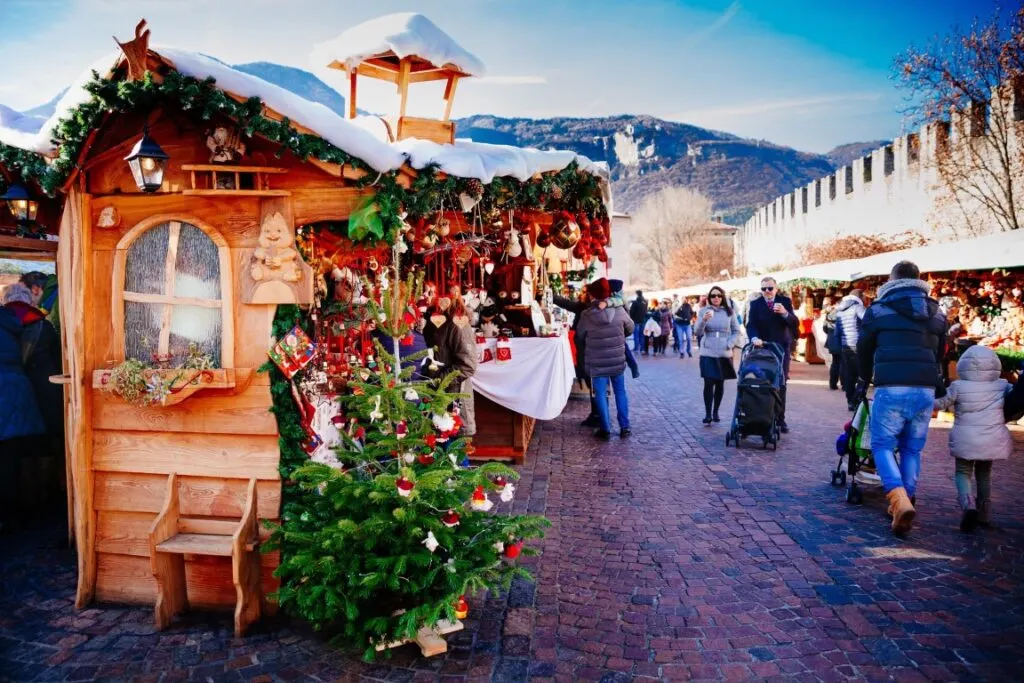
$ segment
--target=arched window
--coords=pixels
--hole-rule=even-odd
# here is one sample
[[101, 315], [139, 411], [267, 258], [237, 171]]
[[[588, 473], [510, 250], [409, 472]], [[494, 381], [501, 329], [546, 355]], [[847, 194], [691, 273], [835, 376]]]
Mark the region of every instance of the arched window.
[[196, 219], [155, 217], [139, 224], [121, 239], [115, 258], [114, 330], [124, 330], [118, 343], [123, 345], [123, 358], [149, 361], [169, 358], [172, 366], [180, 364], [192, 345], [213, 359], [215, 367], [233, 367], [232, 299], [229, 250], [222, 236]]

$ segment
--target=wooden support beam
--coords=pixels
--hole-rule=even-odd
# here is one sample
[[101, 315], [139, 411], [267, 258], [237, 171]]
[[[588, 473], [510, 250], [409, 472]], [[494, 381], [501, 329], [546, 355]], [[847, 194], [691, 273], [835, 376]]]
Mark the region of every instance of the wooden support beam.
[[455, 75], [450, 75], [444, 92], [445, 108], [443, 117], [443, 121], [448, 121], [450, 118], [456, 89], [459, 81], [459, 77]]
[[349, 94], [348, 119], [354, 119], [357, 114], [356, 96], [357, 94], [357, 87], [358, 67], [353, 67], [349, 74]]
[[[397, 89], [400, 96], [400, 101], [399, 120], [406, 115], [411, 62], [410, 58], [403, 58], [400, 63], [400, 68], [397, 83]], [[401, 136], [399, 131], [398, 135], [400, 140]]]

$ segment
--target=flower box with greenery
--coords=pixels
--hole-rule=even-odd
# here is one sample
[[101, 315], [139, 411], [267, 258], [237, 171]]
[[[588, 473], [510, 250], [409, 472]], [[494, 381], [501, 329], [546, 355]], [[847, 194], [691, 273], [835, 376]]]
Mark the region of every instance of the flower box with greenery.
[[[346, 393], [339, 398], [341, 446], [335, 450], [341, 469], [302, 460], [298, 443], [303, 433], [283, 375], [273, 368], [275, 407], [282, 439], [282, 472], [288, 482], [281, 524], [275, 525], [265, 551], [282, 550], [281, 562], [275, 573], [282, 583], [276, 597], [282, 608], [333, 635], [336, 644], [363, 650], [365, 658], [374, 659], [380, 646], [414, 638], [419, 630], [465, 615], [464, 595], [486, 590], [507, 589], [515, 576], [530, 578], [528, 571], [510, 562], [521, 553], [532, 554], [522, 541], [542, 536], [548, 521], [542, 517], [494, 514], [491, 509], [512, 502], [517, 472], [499, 462], [471, 468], [465, 439], [459, 437], [458, 395], [450, 390], [455, 374], [436, 382], [413, 380], [415, 368], [426, 353], [401, 357], [401, 366], [385, 346], [375, 341], [377, 362], [352, 374]], [[408, 290], [404, 284], [384, 291], [380, 303], [370, 300], [366, 312], [396, 344], [410, 332], [405, 310]], [[281, 330], [298, 321], [298, 310], [283, 307], [274, 326]]]
[[162, 359], [149, 363], [136, 359], [128, 359], [112, 368], [95, 370], [93, 374], [93, 388], [113, 393], [129, 403], [144, 407], [159, 406], [166, 407], [179, 404], [200, 390], [217, 389], [241, 390], [252, 376], [252, 369], [216, 368], [211, 357], [200, 351], [196, 345], [191, 344], [180, 364], [170, 368], [172, 358]]

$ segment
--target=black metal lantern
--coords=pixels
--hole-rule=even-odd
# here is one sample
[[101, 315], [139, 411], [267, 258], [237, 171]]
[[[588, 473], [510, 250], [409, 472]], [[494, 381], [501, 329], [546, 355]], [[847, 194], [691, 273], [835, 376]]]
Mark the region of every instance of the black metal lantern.
[[169, 156], [148, 134], [148, 129], [144, 128], [142, 138], [136, 143], [131, 152], [125, 159], [128, 163], [137, 186], [141, 190], [145, 192], [156, 192], [162, 185], [164, 173]]
[[32, 199], [27, 189], [23, 186], [19, 184], [11, 184], [7, 191], [0, 199], [5, 200], [9, 209], [19, 223], [30, 223], [35, 222], [38, 209], [38, 201]]

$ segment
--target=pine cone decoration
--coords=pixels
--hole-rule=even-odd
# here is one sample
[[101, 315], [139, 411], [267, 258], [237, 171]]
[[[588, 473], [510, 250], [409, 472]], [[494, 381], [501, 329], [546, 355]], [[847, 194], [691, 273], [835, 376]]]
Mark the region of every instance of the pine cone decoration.
[[483, 183], [479, 180], [474, 178], [475, 179], [469, 179], [466, 184], [466, 189], [468, 194], [473, 197], [478, 197], [482, 196], [484, 189]]
[[556, 184], [552, 184], [550, 191], [550, 196], [555, 200], [561, 200], [563, 196], [563, 191], [561, 187]]

